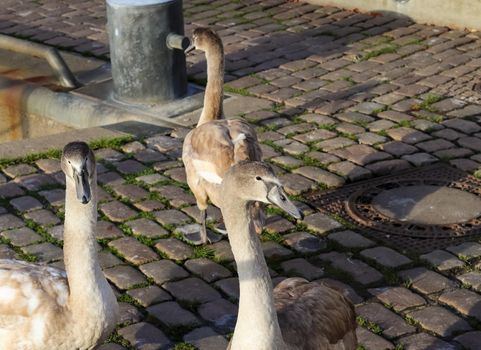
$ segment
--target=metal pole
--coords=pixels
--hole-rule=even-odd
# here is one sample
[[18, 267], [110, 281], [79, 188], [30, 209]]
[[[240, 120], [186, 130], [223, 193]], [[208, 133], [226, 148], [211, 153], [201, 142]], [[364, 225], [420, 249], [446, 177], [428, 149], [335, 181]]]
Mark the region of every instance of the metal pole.
[[55, 48], [42, 45], [32, 42], [0, 34], [0, 48], [23, 54], [24, 54], [45, 59], [49, 64], [57, 78], [63, 87], [70, 88], [75, 88], [80, 86], [80, 84], [75, 77], [59, 53]]
[[187, 92], [186, 64], [184, 54], [181, 50], [189, 46], [189, 40], [183, 36], [184, 28], [182, 9], [182, 0], [107, 0], [107, 10], [110, 50], [114, 88], [114, 99], [127, 103], [150, 104], [165, 102], [184, 96]]

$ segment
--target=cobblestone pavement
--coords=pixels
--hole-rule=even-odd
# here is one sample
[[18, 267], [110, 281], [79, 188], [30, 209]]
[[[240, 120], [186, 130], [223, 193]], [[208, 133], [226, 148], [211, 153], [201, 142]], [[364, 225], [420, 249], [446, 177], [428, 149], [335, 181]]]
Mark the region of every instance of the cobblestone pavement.
[[[289, 194], [302, 202], [302, 194], [311, 189], [332, 187], [442, 160], [477, 176], [481, 161], [481, 97], [471, 90], [481, 73], [481, 34], [413, 23], [408, 19], [373, 13], [356, 13], [335, 8], [280, 1], [186, 1], [184, 5], [188, 32], [198, 25], [209, 25], [222, 34], [226, 53], [226, 91], [272, 100], [272, 108], [240, 115], [256, 125], [266, 159], [274, 165]], [[225, 349], [237, 312], [238, 284], [227, 239], [212, 232], [214, 245], [198, 246], [195, 234], [199, 214], [193, 197], [186, 187], [183, 168], [179, 160], [182, 138], [187, 131], [178, 129], [143, 140], [97, 144], [101, 191], [98, 234], [103, 269], [122, 302], [122, 324], [111, 340], [119, 345], [104, 345], [101, 349], [159, 349], [177, 344], [177, 349], [191, 349], [183, 341], [205, 350]], [[481, 349], [481, 243], [470, 242], [418, 256], [408, 255], [380, 245], [353, 228], [304, 206], [308, 215], [303, 223], [296, 223], [272, 210], [262, 240], [275, 284], [284, 276], [297, 275], [313, 280], [322, 280], [340, 287], [357, 306], [359, 339], [364, 349]], [[24, 258], [61, 265], [63, 181], [56, 158], [33, 157], [14, 163], [2, 163], [0, 233], [0, 256]], [[3, 1], [0, 13], [0, 32], [103, 58], [107, 57], [104, 0], [91, 0], [75, 4], [61, 0]], [[205, 80], [205, 61], [200, 53], [189, 56], [189, 77], [198, 82]], [[213, 207], [209, 212], [212, 231], [221, 214]]]

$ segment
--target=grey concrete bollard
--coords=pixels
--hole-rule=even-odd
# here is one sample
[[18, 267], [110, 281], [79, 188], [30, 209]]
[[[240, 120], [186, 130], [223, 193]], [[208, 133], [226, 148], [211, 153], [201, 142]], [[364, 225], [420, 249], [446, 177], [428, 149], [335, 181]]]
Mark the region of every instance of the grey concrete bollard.
[[127, 103], [142, 104], [151, 104], [167, 102], [183, 96], [187, 93], [187, 82], [185, 56], [182, 50], [189, 46], [189, 40], [183, 36], [184, 32], [184, 26], [182, 10], [182, 0], [107, 0], [107, 15], [113, 82], [113, 96], [116, 100]]

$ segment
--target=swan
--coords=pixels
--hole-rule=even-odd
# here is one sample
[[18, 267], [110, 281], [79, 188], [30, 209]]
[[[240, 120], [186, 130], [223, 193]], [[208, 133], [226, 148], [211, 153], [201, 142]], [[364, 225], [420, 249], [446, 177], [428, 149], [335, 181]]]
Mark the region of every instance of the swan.
[[[243, 160], [261, 161], [262, 155], [255, 131], [247, 122], [237, 119], [225, 120], [223, 112], [224, 55], [222, 42], [219, 36], [209, 28], [195, 28], [192, 37], [192, 46], [185, 51], [188, 52], [195, 48], [205, 52], [207, 64], [207, 81], [202, 112], [196, 127], [186, 135], [183, 145], [182, 159], [185, 167], [187, 182], [196, 199], [197, 205], [201, 213], [201, 227], [200, 234], [202, 243], [208, 242], [206, 226], [206, 210], [209, 199], [216, 207], [220, 205], [222, 198], [220, 187], [224, 173], [233, 165]], [[264, 220], [263, 210], [259, 204], [255, 203], [251, 208], [257, 234], [261, 233]]]
[[269, 166], [260, 162], [242, 162], [229, 169], [224, 176], [221, 188], [224, 198], [220, 207], [223, 215], [238, 272], [240, 288], [239, 311], [234, 333], [228, 348], [232, 350], [355, 350], [357, 345], [355, 312], [353, 305], [340, 293], [322, 284], [311, 283], [301, 278], [288, 278], [273, 289], [271, 281], [258, 236], [254, 232], [253, 223], [249, 213], [249, 203], [255, 201], [274, 204], [296, 218], [301, 218], [301, 214], [284, 193], [280, 183]]
[[33, 264], [15, 260], [0, 259], [0, 350], [77, 350], [92, 349], [108, 337], [115, 327], [119, 314], [117, 300], [100, 268], [95, 247], [95, 233], [97, 216], [96, 169], [95, 156], [86, 143], [73, 141], [65, 146], [61, 161], [61, 167], [66, 176], [66, 188], [64, 238], [64, 255], [65, 271], [52, 267]]

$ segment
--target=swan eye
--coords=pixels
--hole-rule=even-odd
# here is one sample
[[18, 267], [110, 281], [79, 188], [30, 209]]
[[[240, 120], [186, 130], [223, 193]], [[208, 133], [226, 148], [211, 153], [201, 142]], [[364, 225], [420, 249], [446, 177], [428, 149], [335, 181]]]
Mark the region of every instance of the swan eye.
[[68, 160], [68, 163], [71, 164], [71, 162], [72, 161]]
[[281, 200], [284, 201], [286, 200], [286, 197], [285, 196], [281, 194], [280, 197]]
[[258, 181], [262, 180], [263, 179], [259, 176], [257, 176], [254, 178]]

